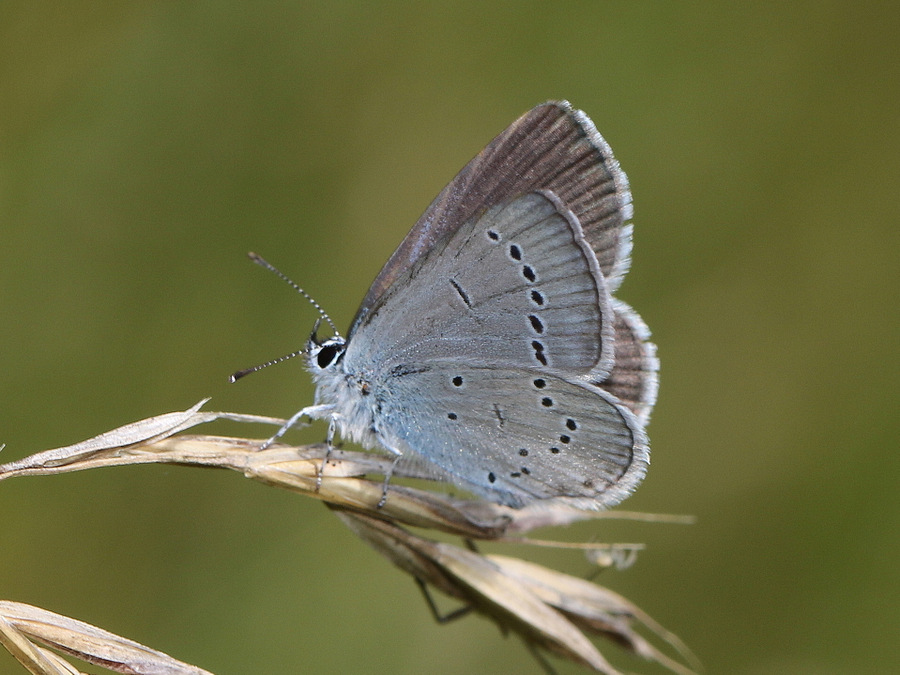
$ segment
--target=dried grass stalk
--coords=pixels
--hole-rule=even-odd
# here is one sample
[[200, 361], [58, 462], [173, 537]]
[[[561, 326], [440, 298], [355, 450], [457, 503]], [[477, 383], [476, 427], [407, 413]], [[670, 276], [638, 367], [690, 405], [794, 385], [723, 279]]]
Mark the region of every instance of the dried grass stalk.
[[[670, 645], [685, 659], [692, 658], [684, 646], [624, 598], [592, 583], [515, 558], [484, 555], [408, 532], [407, 526], [435, 530], [474, 540], [522, 541], [521, 535], [536, 528], [606, 517], [623, 517], [622, 513], [584, 512], [547, 500], [519, 510], [480, 500], [460, 498], [392, 482], [386, 503], [379, 509], [383, 481], [365, 479], [368, 474], [383, 474], [393, 460], [370, 453], [333, 450], [324, 469], [325, 445], [295, 447], [277, 444], [260, 451], [261, 440], [184, 434], [191, 427], [216, 420], [278, 424], [283, 420], [258, 416], [200, 411], [203, 401], [188, 410], [144, 419], [71, 446], [38, 453], [0, 466], [0, 481], [15, 476], [44, 475], [131, 464], [160, 463], [211, 466], [231, 469], [270, 485], [285, 488], [325, 502], [351, 530], [418, 581], [438, 589], [493, 619], [503, 629], [520, 635], [530, 647], [543, 649], [608, 675], [617, 673], [583, 632], [606, 636], [634, 653], [683, 675], [693, 671], [661, 652], [634, 629], [640, 626]], [[33, 644], [32, 640], [123, 673], [206, 673], [155, 651], [83, 623], [18, 603], [0, 603], [0, 641], [34, 673], [77, 673], [52, 652]], [[429, 478], [415, 463], [399, 464], [393, 473], [396, 478]], [[583, 546], [603, 553], [603, 545]], [[40, 632], [38, 625], [53, 627], [52, 631]], [[649, 518], [638, 514], [623, 514], [628, 517]]]

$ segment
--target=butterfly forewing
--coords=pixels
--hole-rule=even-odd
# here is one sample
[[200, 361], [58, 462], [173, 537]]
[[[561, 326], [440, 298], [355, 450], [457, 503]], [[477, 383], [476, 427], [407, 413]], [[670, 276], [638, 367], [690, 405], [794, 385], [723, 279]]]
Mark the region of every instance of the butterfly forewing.
[[562, 101], [538, 105], [513, 123], [462, 169], [450, 184], [438, 195], [395, 252], [377, 277], [360, 307], [350, 331], [351, 335], [382, 295], [437, 243], [458, 227], [491, 207], [533, 191], [550, 190], [574, 213], [596, 255], [610, 291], [616, 288], [627, 270], [632, 228], [626, 224], [631, 217], [631, 197], [627, 180], [606, 143], [587, 116]]
[[613, 314], [610, 300], [594, 254], [583, 238], [579, 225], [551, 193], [530, 193], [504, 204], [496, 205], [434, 245], [410, 270], [382, 296], [352, 338], [345, 359], [348, 372], [377, 372], [379, 377], [406, 363], [426, 363], [453, 355], [468, 355], [479, 363], [495, 368], [546, 367], [594, 379], [606, 377], [613, 362]]

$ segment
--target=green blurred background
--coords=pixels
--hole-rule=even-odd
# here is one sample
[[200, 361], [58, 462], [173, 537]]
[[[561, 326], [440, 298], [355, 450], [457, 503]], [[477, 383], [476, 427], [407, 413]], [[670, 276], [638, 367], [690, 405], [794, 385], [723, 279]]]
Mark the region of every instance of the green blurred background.
[[[592, 117], [631, 179], [637, 213], [633, 267], [619, 295], [637, 308], [653, 330], [662, 362], [661, 394], [650, 429], [654, 465], [625, 508], [696, 515], [694, 526], [596, 523], [545, 536], [647, 543], [635, 567], [599, 577], [684, 638], [712, 674], [900, 672], [897, 372], [900, 148], [900, 11], [894, 3], [783, 3], [515, 2], [367, 3], [366, 2], [2, 3], [0, 10], [0, 435], [5, 462], [213, 396], [210, 408], [286, 416], [311, 401], [312, 389], [300, 359], [227, 386], [228, 373], [302, 346], [315, 317], [309, 306], [243, 256], [257, 250], [303, 284], [345, 328], [377, 271], [427, 204], [464, 163], [518, 115], [547, 98], [567, 98]], [[136, 467], [0, 483], [0, 598], [28, 602], [97, 624], [218, 673], [539, 673], [524, 647], [479, 617], [437, 627], [412, 582], [347, 532], [320, 504], [221, 472], [172, 467]], [[526, 551], [533, 558], [584, 575], [590, 567], [573, 553]], [[605, 653], [626, 671], [663, 672], [601, 644]], [[0, 673], [21, 672], [9, 656], [0, 652]], [[267, 434], [269, 429], [222, 428], [227, 433]], [[560, 674], [582, 672], [558, 661]]]

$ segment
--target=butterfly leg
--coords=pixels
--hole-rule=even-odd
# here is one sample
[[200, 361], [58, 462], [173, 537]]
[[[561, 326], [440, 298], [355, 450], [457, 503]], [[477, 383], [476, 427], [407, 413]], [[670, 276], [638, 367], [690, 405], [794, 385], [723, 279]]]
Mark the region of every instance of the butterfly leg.
[[[321, 464], [318, 469], [316, 477], [316, 482], [315, 491], [319, 492], [325, 467], [331, 455], [334, 448], [333, 440], [335, 435], [338, 415], [333, 411], [329, 417], [329, 425], [326, 440], [326, 451]], [[328, 406], [319, 406], [323, 408]]]
[[470, 613], [475, 608], [470, 605], [465, 605], [443, 615], [439, 611], [436, 604], [429, 591], [426, 583], [418, 577], [414, 578], [422, 593], [435, 620], [439, 624], [447, 624]]
[[385, 474], [383, 486], [382, 495], [379, 501], [376, 505], [377, 510], [378, 509], [382, 508], [386, 502], [388, 494], [387, 492], [390, 481], [396, 466], [402, 457], [402, 454], [398, 453], [397, 452], [391, 464]]
[[289, 429], [296, 425], [302, 417], [307, 416], [313, 419], [318, 419], [324, 417], [327, 413], [333, 415], [333, 405], [314, 405], [302, 409], [294, 415], [271, 437], [260, 447], [260, 450], [265, 450], [284, 435]]

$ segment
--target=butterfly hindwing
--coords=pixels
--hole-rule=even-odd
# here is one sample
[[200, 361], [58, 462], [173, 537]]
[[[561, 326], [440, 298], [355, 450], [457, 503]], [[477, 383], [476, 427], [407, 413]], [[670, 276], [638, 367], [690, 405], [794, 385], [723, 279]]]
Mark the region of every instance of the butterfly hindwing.
[[615, 347], [615, 360], [611, 372], [603, 379], [593, 383], [615, 396], [635, 414], [641, 424], [646, 426], [657, 397], [659, 361], [656, 355], [656, 346], [649, 341], [650, 333], [646, 325], [633, 309], [623, 302], [613, 298], [612, 304], [614, 315]]
[[380, 410], [378, 435], [394, 450], [424, 458], [471, 492], [511, 506], [520, 506], [535, 499], [564, 498], [582, 508], [600, 508], [620, 502], [641, 480], [648, 462], [647, 442], [641, 425], [615, 398], [591, 384], [536, 369], [498, 369], [470, 366], [461, 359], [403, 364], [371, 391]]

